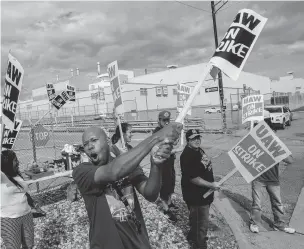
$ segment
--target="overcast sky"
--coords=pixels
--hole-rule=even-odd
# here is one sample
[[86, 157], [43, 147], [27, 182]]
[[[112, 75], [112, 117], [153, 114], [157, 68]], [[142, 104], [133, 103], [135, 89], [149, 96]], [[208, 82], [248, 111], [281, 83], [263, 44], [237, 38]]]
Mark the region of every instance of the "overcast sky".
[[[81, 74], [96, 75], [96, 62], [100, 60], [102, 72], [106, 72], [106, 65], [116, 59], [120, 69], [134, 70], [137, 75], [143, 74], [146, 67], [149, 72], [165, 70], [167, 64], [177, 64], [181, 66], [207, 62], [214, 52], [214, 41], [210, 2], [183, 2], [194, 7], [189, 7], [176, 1], [162, 2], [56, 2], [1, 2], [1, 64], [2, 86], [5, 73], [8, 50], [12, 49], [12, 54], [19, 60], [25, 70], [22, 95], [27, 96], [31, 93], [31, 89], [44, 85], [47, 81], [56, 79], [57, 74], [62, 78], [68, 76], [71, 68], [79, 67]], [[237, 2], [229, 1], [217, 14], [218, 35], [220, 40], [230, 25], [236, 14], [241, 8], [250, 8], [269, 19], [246, 63], [244, 71], [255, 73], [271, 77], [278, 76], [284, 76], [289, 71], [294, 71], [296, 77], [304, 77], [304, 2]]]

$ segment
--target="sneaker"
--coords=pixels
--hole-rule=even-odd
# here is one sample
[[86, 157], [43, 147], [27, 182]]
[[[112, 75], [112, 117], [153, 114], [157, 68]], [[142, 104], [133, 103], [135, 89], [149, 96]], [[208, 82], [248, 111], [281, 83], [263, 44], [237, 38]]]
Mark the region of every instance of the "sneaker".
[[177, 210], [178, 208], [175, 204], [171, 203], [168, 205], [169, 209]]
[[293, 234], [297, 231], [293, 228], [287, 227], [277, 227], [275, 226], [273, 227], [275, 231], [281, 231], [291, 234]]
[[165, 211], [164, 212], [165, 216], [170, 220], [174, 222], [178, 221], [177, 220], [177, 217], [169, 210]]
[[259, 229], [258, 225], [254, 224], [251, 223], [250, 226], [250, 231], [253, 233], [259, 233]]

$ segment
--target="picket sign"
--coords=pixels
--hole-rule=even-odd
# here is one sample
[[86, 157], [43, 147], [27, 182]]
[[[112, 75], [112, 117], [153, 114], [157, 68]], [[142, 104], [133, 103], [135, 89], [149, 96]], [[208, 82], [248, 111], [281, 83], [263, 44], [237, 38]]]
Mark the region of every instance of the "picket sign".
[[179, 122], [181, 123], [183, 121], [191, 107], [191, 105], [194, 99], [199, 91], [205, 80], [214, 66], [209, 63], [208, 63], [205, 68], [198, 82], [195, 86], [189, 97], [180, 113], [175, 121], [175, 122]]
[[2, 122], [3, 126], [2, 128], [4, 131], [4, 124], [8, 130], [13, 131], [15, 123], [16, 112], [23, 81], [24, 71], [22, 66], [16, 58], [9, 53], [8, 56], [7, 69], [4, 81], [5, 81], [3, 98], [2, 105]]
[[248, 121], [260, 121], [264, 120], [264, 100], [263, 95], [251, 95], [244, 97], [242, 100], [242, 124], [246, 123]]
[[124, 113], [124, 109], [122, 96], [121, 91], [121, 86], [119, 76], [118, 65], [117, 61], [111, 62], [113, 63], [108, 64], [107, 69], [110, 80], [111, 87], [114, 104], [115, 116], [116, 116], [119, 129], [121, 136], [121, 140], [123, 148], [124, 150], [125, 148], [125, 143], [121, 126], [121, 122], [119, 114], [123, 114]]
[[2, 150], [3, 148], [8, 149], [13, 149], [15, 144], [15, 142], [20, 131], [20, 129], [22, 125], [22, 121], [16, 118], [15, 119], [15, 123], [14, 128], [12, 131], [6, 128], [4, 128], [2, 140]]
[[[225, 176], [218, 182], [219, 186], [220, 186], [235, 174], [238, 170], [236, 167], [233, 169]], [[208, 196], [214, 192], [215, 191], [211, 189], [207, 191], [203, 196], [205, 198], [209, 197]], [[249, 122], [251, 122], [250, 131], [252, 130], [254, 123], [253, 119], [252, 121]]]
[[292, 154], [286, 146], [275, 134], [265, 121], [260, 121], [256, 126], [233, 147], [228, 152], [228, 154], [237, 169], [241, 174], [248, 184], [263, 174], [283, 160]]
[[[232, 79], [236, 81], [238, 79], [248, 57], [268, 18], [265, 18], [253, 11], [248, 9], [243, 9], [238, 12], [236, 16], [218, 47], [206, 66], [206, 67], [198, 82], [194, 88], [184, 107], [177, 117], [176, 122], [182, 122], [185, 117], [187, 112], [190, 108], [192, 103], [200, 88], [209, 74], [214, 78], [215, 67], [219, 69]], [[235, 168], [219, 182], [221, 184], [230, 178], [239, 169]], [[205, 198], [213, 192], [213, 190], [209, 190], [204, 196]], [[250, 127], [254, 127], [252, 123]]]

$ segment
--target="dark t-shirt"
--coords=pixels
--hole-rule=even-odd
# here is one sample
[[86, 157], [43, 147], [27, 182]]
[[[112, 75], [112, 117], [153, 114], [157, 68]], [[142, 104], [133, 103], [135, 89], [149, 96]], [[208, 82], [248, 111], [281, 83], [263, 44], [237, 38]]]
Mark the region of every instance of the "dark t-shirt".
[[[162, 186], [160, 192], [160, 197], [163, 198], [161, 197], [167, 198], [170, 194], [174, 193], [175, 183], [175, 168], [174, 170], [175, 158], [176, 158], [175, 154], [171, 154], [171, 156], [163, 163], [162, 170]], [[155, 133], [162, 129], [162, 128], [158, 126], [154, 129], [153, 133]]]
[[278, 163], [270, 169], [258, 177], [256, 180], [265, 183], [269, 183], [277, 185], [279, 185], [279, 163]]
[[137, 219], [141, 224], [141, 233], [137, 231], [136, 226], [132, 219], [131, 219], [128, 211], [124, 204], [120, 199], [115, 189], [110, 185], [99, 185], [94, 182], [94, 175], [98, 167], [90, 163], [82, 163], [73, 170], [73, 177], [83, 197], [90, 222], [90, 235], [89, 233], [90, 247], [92, 249], [151, 249], [145, 225], [138, 200], [136, 193], [133, 187], [147, 179], [140, 167], [136, 168], [129, 176], [116, 182], [124, 196], [128, 200], [128, 204], [134, 202], [133, 209]]
[[202, 187], [192, 183], [191, 180], [194, 178], [199, 177], [209, 182], [214, 182], [213, 170], [211, 161], [202, 149], [195, 150], [187, 146], [186, 146], [180, 157], [180, 162], [182, 174], [182, 178], [181, 182], [183, 197], [184, 201], [189, 205], [193, 205], [198, 206], [211, 204], [214, 198], [214, 194], [209, 195], [206, 199], [202, 196], [210, 189], [206, 187]]

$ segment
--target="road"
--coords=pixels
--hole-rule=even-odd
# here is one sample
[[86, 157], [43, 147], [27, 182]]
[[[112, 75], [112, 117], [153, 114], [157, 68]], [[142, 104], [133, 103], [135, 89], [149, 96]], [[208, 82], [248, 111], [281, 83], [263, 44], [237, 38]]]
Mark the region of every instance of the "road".
[[[285, 221], [288, 223], [291, 217], [304, 183], [304, 113], [297, 113], [292, 125], [284, 130], [277, 131], [277, 135], [286, 145], [292, 153], [294, 159], [294, 163], [290, 165], [280, 164], [280, 176], [281, 194], [285, 212]], [[251, 188], [250, 184], [246, 183], [239, 173], [237, 173], [225, 183], [223, 187], [223, 192], [229, 197], [235, 201], [247, 210], [250, 210], [252, 201], [251, 196]], [[214, 141], [213, 145], [217, 146], [219, 151], [223, 152], [221, 155], [213, 160], [215, 174], [223, 176], [227, 174], [233, 167], [232, 162], [226, 152], [231, 146], [241, 139], [241, 136], [237, 138], [232, 137], [228, 140], [224, 137]], [[261, 230], [264, 232], [269, 232], [272, 230], [269, 226], [273, 218], [270, 201], [267, 193], [264, 190], [263, 197], [263, 204], [262, 208], [263, 214], [263, 226]], [[259, 243], [258, 237], [252, 235], [248, 228], [249, 215], [247, 214], [242, 216], [243, 219], [242, 230], [251, 243], [253, 245], [257, 246], [253, 248], [280, 248], [282, 247], [275, 247], [275, 241], [273, 247], [270, 245], [266, 246]], [[211, 154], [212, 149], [208, 150]]]

